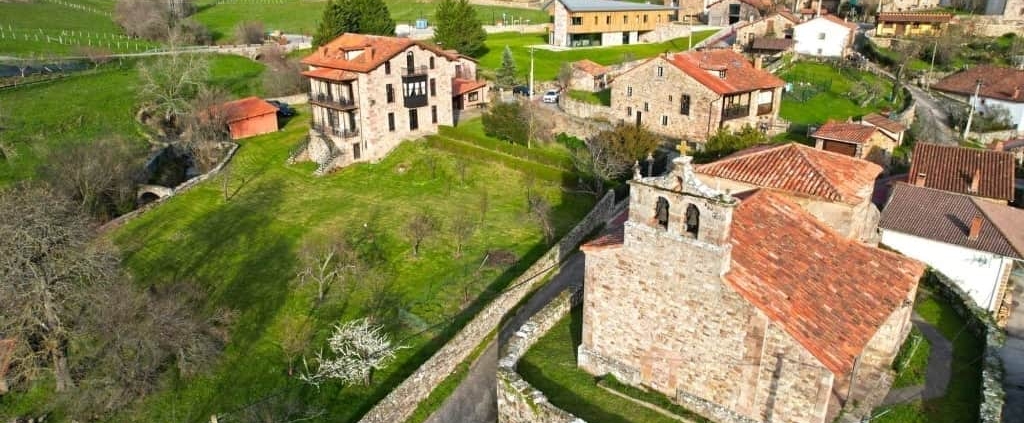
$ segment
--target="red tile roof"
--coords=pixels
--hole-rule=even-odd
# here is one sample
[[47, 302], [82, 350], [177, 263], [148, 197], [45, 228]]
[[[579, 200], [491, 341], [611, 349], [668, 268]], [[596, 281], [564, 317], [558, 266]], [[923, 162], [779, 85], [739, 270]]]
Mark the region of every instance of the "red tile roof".
[[795, 40], [782, 38], [768, 37], [755, 37], [751, 45], [751, 48], [757, 50], [787, 51], [795, 46]]
[[732, 264], [725, 281], [780, 326], [834, 374], [845, 375], [851, 372], [857, 357], [893, 312], [908, 304], [925, 269], [924, 265], [906, 257], [846, 239], [782, 196], [760, 189], [742, 201], [733, 214], [732, 231]]
[[[958, 193], [1003, 200], [1012, 201], [1014, 197], [1014, 153], [940, 145], [920, 142], [915, 145], [911, 159], [911, 167], [907, 182], [911, 184], [917, 184], [920, 177], [924, 176], [924, 186]], [[979, 179], [977, 192], [971, 192], [972, 180], [977, 172]]]
[[454, 78], [452, 80], [452, 95], [455, 96], [461, 95], [488, 85], [486, 81], [478, 81], [466, 79]]
[[862, 117], [862, 121], [890, 132], [897, 133], [905, 131], [907, 127], [901, 123], [890, 119], [877, 113], [872, 113]]
[[[762, 69], [755, 69], [745, 57], [729, 49], [698, 52], [694, 51], [660, 56], [703, 85], [720, 95], [740, 93], [763, 89], [771, 89], [783, 86], [784, 81], [772, 74]], [[724, 77], [718, 76], [718, 71], [724, 71]]]
[[326, 68], [320, 68], [302, 72], [302, 75], [313, 78], [339, 82], [351, 81], [357, 79], [357, 75], [351, 72], [336, 69]]
[[896, 12], [885, 12], [877, 15], [877, 22], [910, 22], [933, 23], [946, 23], [952, 20], [954, 16], [952, 13], [918, 13]]
[[608, 248], [613, 248], [620, 247], [624, 241], [624, 224], [628, 219], [629, 210], [627, 209], [614, 218], [608, 225], [604, 231], [596, 238], [579, 246], [582, 251], [593, 251]]
[[976, 88], [976, 81], [981, 80], [982, 84], [978, 96], [1016, 102], [1024, 102], [1024, 70], [986, 65], [977, 65], [969, 69], [961, 71], [946, 77], [934, 84], [932, 88], [941, 91], [969, 96], [973, 96]]
[[697, 166], [695, 170], [701, 174], [733, 180], [762, 187], [778, 189], [826, 199], [832, 201], [856, 205], [870, 198], [874, 187], [874, 181], [883, 169], [879, 166], [867, 161], [794, 143], [782, 145], [771, 145], [749, 148], [712, 163]]
[[857, 123], [835, 122], [827, 122], [811, 135], [813, 138], [817, 138], [852, 143], [862, 144], [868, 141], [877, 131], [876, 127]]
[[583, 59], [575, 62], [572, 62], [571, 66], [593, 76], [599, 76], [608, 72], [607, 68], [599, 64], [588, 59]]
[[[461, 56], [456, 53], [443, 50], [438, 46], [423, 42], [404, 38], [345, 33], [319, 48], [312, 54], [302, 59], [302, 64], [344, 70], [361, 73], [369, 72], [406, 49], [413, 46], [419, 46], [449, 60], [458, 60]], [[347, 52], [362, 51], [350, 59], [346, 58]]]
[[[884, 229], [972, 249], [1018, 259], [1024, 258], [1024, 210], [979, 199], [966, 195], [900, 183], [896, 183], [882, 212], [879, 227]], [[969, 238], [969, 228], [975, 216], [984, 218], [979, 236], [973, 240]]]
[[221, 106], [227, 122], [232, 122], [273, 113], [277, 113], [277, 107], [258, 97], [253, 96], [225, 103]]
[[845, 27], [853, 31], [855, 31], [859, 28], [857, 24], [852, 22], [847, 21], [834, 15], [828, 14], [824, 14], [820, 17], [822, 18]]

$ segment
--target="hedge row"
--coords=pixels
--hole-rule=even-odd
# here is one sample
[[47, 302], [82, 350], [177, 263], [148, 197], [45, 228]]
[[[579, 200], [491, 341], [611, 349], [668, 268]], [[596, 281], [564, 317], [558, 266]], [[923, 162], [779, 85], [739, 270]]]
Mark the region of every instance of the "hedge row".
[[569, 185], [576, 183], [576, 178], [574, 174], [563, 169], [552, 167], [544, 164], [531, 161], [478, 146], [464, 141], [442, 136], [430, 136], [426, 137], [429, 146], [472, 158], [490, 162], [494, 162], [533, 176], [542, 179]]
[[486, 149], [497, 151], [520, 158], [558, 168], [572, 172], [574, 169], [572, 161], [569, 157], [548, 151], [533, 149], [517, 144], [482, 136], [478, 134], [469, 133], [450, 126], [439, 126], [439, 134], [442, 136], [470, 143]]

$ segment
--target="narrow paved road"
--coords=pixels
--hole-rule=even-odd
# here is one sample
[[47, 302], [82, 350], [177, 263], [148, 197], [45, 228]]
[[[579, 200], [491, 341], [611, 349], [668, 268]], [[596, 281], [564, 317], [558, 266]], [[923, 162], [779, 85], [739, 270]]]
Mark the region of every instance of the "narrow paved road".
[[583, 285], [584, 264], [583, 255], [578, 252], [568, 258], [556, 275], [545, 285], [532, 295], [525, 305], [520, 308], [515, 316], [506, 322], [499, 333], [497, 342], [492, 342], [471, 367], [468, 375], [436, 412], [425, 423], [491, 423], [497, 421], [496, 388], [496, 373], [499, 345], [503, 345], [519, 328], [524, 323], [537, 312], [549, 303], [551, 299], [571, 285]]
[[1005, 373], [1003, 383], [1006, 394], [1003, 410], [1003, 423], [1024, 423], [1024, 308], [1021, 303], [1024, 299], [1024, 288], [1021, 283], [1017, 283], [1013, 291], [1013, 303], [1010, 317], [1006, 328], [1007, 336], [1004, 346], [1000, 351]]
[[[928, 127], [935, 129], [927, 141], [947, 145], [958, 145], [958, 137], [946, 123], [950, 120], [946, 110], [939, 102], [936, 98], [926, 91], [910, 83], [903, 81], [902, 85], [910, 91], [911, 95], [917, 102], [916, 116], [922, 119], [924, 124]], [[868, 61], [867, 66], [877, 72], [884, 75], [890, 79], [895, 81], [895, 76], [880, 66], [872, 62]]]
[[952, 342], [947, 339], [933, 326], [925, 321], [915, 312], [912, 318], [913, 325], [920, 330], [929, 343], [931, 349], [926, 368], [925, 383], [921, 385], [905, 387], [891, 390], [883, 401], [882, 405], [889, 405], [908, 402], [920, 399], [928, 399], [937, 398], [945, 395], [952, 374]]

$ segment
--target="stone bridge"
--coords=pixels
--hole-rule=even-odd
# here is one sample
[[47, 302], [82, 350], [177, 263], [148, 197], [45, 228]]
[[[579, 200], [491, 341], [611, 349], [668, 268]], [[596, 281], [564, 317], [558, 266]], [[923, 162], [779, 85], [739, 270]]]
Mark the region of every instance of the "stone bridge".
[[138, 187], [136, 196], [137, 200], [145, 200], [146, 203], [168, 197], [174, 194], [174, 189], [158, 185], [141, 185]]

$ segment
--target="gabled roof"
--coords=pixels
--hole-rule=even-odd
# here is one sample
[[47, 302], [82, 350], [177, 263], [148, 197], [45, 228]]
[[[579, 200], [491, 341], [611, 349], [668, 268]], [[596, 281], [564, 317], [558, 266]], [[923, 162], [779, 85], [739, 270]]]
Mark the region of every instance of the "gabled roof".
[[827, 122], [811, 135], [813, 138], [817, 138], [844, 142], [851, 143], [862, 144], [868, 141], [877, 131], [876, 127], [858, 123], [836, 122]]
[[[659, 56], [719, 95], [740, 93], [763, 89], [770, 89], [783, 86], [784, 81], [767, 71], [754, 68], [744, 56], [729, 49], [703, 51], [699, 52], [695, 51]], [[724, 76], [719, 76], [720, 72], [724, 72]]]
[[774, 19], [777, 17], [781, 17], [792, 22], [792, 23], [796, 24], [801, 23], [799, 19], [787, 10], [781, 9], [770, 13], [762, 17], [752, 21], [748, 21], [740, 23], [734, 26], [735, 29], [737, 29], [752, 25], [768, 20]]
[[904, 131], [908, 128], [901, 123], [890, 119], [877, 113], [872, 113], [862, 117], [862, 122], [865, 122], [871, 125], [893, 133], [899, 133]]
[[849, 22], [830, 14], [824, 14], [816, 18], [811, 19], [800, 24], [801, 25], [807, 25], [811, 23], [827, 21], [845, 28], [851, 31], [856, 31], [858, 28], [857, 24]]
[[253, 96], [225, 103], [221, 106], [221, 110], [224, 112], [226, 121], [229, 123], [241, 120], [277, 112], [277, 107], [258, 97]]
[[[925, 187], [982, 197], [1011, 201], [1014, 197], [1014, 157], [1013, 153], [934, 144], [920, 142], [915, 145], [911, 158], [911, 166], [907, 182], [916, 185], [923, 175]], [[970, 190], [976, 173], [979, 178], [976, 193]]]
[[770, 37], [755, 37], [751, 45], [751, 48], [757, 50], [787, 51], [795, 46], [795, 40], [791, 39]]
[[952, 20], [955, 14], [950, 13], [938, 13], [906, 12], [885, 12], [877, 15], [877, 22], [909, 22], [932, 23], [946, 23]]
[[759, 146], [743, 150], [718, 161], [697, 166], [695, 170], [699, 173], [768, 188], [772, 188], [822, 198], [832, 201], [856, 205], [870, 198], [874, 187], [874, 181], [883, 169], [879, 166], [867, 161], [794, 143], [788, 144]]
[[969, 96], [973, 96], [976, 88], [976, 81], [981, 80], [982, 84], [978, 92], [980, 97], [990, 98], [1015, 102], [1024, 102], [1024, 70], [987, 65], [977, 65], [971, 68], [961, 71], [948, 76], [935, 83], [932, 88], [941, 91]]
[[357, 75], [354, 73], [342, 70], [327, 68], [320, 68], [302, 72], [302, 75], [313, 78], [338, 82], [343, 82], [357, 79]]
[[732, 266], [724, 279], [742, 296], [778, 324], [834, 374], [845, 375], [852, 371], [857, 357], [893, 312], [905, 306], [925, 269], [924, 265], [912, 259], [844, 238], [789, 200], [765, 190], [759, 190], [744, 198], [733, 214], [732, 229]]
[[608, 71], [606, 67], [588, 59], [583, 59], [571, 63], [571, 66], [576, 69], [578, 69], [590, 75], [595, 76], [599, 76], [604, 74]]
[[572, 12], [590, 12], [613, 11], [641, 11], [664, 10], [674, 10], [675, 8], [671, 6], [623, 1], [607, 0], [550, 0], [542, 5], [541, 9], [546, 10], [555, 1], [562, 3], [565, 8]]
[[486, 81], [479, 81], [466, 79], [454, 78], [452, 80], [452, 95], [455, 96], [461, 95], [483, 87], [487, 85]]
[[[885, 229], [966, 248], [1018, 259], [1024, 258], [1024, 210], [979, 199], [966, 195], [901, 183], [895, 183], [892, 188], [891, 194], [882, 212], [879, 227]], [[968, 236], [972, 222], [977, 215], [983, 219], [979, 236], [973, 240]]]
[[[345, 33], [326, 44], [317, 48], [314, 53], [302, 59], [301, 63], [314, 66], [343, 70], [360, 73], [370, 72], [409, 47], [418, 46], [450, 61], [454, 61], [464, 57], [452, 51], [446, 51], [435, 45], [405, 38]], [[350, 51], [353, 57], [347, 57]]]

